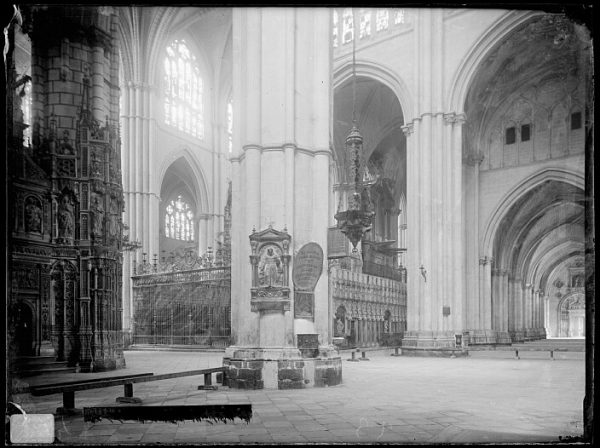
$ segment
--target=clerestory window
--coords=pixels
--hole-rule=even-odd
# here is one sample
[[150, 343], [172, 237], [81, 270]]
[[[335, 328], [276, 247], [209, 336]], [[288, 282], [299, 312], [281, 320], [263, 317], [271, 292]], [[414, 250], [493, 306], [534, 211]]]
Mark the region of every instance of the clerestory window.
[[166, 57], [164, 61], [165, 79], [164, 93], [165, 97], [165, 123], [180, 130], [200, 139], [204, 138], [203, 93], [203, 83], [195, 56], [190, 51], [184, 40], [175, 40], [166, 50]]
[[227, 108], [227, 124], [228, 146], [228, 152], [232, 154], [233, 148], [233, 106], [232, 101], [231, 99], [228, 103]]

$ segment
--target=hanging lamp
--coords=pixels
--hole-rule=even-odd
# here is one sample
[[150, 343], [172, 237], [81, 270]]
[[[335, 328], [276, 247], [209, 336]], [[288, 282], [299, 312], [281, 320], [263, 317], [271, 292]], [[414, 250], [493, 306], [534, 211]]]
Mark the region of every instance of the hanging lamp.
[[353, 253], [357, 253], [357, 245], [363, 238], [366, 232], [370, 231], [375, 214], [372, 208], [368, 190], [362, 183], [361, 158], [363, 147], [363, 138], [358, 127], [356, 117], [356, 72], [355, 68], [356, 38], [356, 22], [353, 8], [352, 11], [353, 42], [352, 57], [352, 79], [353, 95], [352, 118], [352, 127], [345, 141], [345, 149], [349, 162], [349, 178], [353, 183], [353, 190], [352, 197], [348, 202], [347, 210], [339, 211], [334, 217], [337, 222], [337, 228], [349, 239], [353, 246]]

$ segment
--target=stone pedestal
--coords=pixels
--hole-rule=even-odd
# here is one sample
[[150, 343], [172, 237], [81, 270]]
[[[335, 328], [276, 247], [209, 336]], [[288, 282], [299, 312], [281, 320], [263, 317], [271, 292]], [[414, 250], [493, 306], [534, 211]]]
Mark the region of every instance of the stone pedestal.
[[321, 387], [339, 385], [342, 381], [342, 362], [336, 351], [329, 348], [320, 348], [318, 357], [312, 358], [304, 358], [298, 349], [282, 347], [278, 348], [252, 348], [231, 346], [227, 348], [224, 356], [223, 365], [228, 367], [226, 378], [227, 385], [232, 388], [241, 389], [299, 389], [313, 387]]

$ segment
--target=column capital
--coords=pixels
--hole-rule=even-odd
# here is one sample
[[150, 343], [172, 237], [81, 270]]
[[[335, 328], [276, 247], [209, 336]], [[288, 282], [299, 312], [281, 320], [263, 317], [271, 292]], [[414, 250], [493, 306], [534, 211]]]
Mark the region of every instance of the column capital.
[[470, 166], [477, 166], [481, 164], [484, 159], [484, 155], [479, 152], [472, 152], [468, 154], [466, 154], [463, 158], [463, 163]]
[[132, 89], [137, 89], [145, 91], [152, 91], [154, 86], [150, 84], [142, 81], [126, 81], [125, 86]]
[[412, 122], [411, 123], [407, 123], [407, 124], [401, 127], [402, 130], [406, 137], [409, 137], [414, 131], [414, 126]]
[[483, 256], [479, 258], [479, 264], [482, 265], [493, 264], [493, 257]]
[[451, 113], [445, 113], [443, 114], [444, 120], [448, 125], [457, 123], [455, 124], [461, 125], [466, 122], [466, 116], [463, 112], [458, 114], [454, 112], [449, 112]]

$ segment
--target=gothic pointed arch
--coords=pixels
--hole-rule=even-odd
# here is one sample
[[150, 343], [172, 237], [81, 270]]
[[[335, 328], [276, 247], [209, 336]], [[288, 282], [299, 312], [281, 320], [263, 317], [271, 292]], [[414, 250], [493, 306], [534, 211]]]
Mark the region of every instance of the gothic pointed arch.
[[532, 11], [507, 11], [504, 16], [500, 19], [478, 39], [472, 44], [471, 48], [457, 70], [452, 79], [446, 102], [448, 105], [448, 110], [454, 111], [459, 114], [464, 113], [464, 107], [468, 93], [477, 74], [481, 63], [489, 54], [495, 46], [513, 32], [527, 22], [542, 15], [542, 12]]
[[208, 192], [201, 177], [196, 175], [188, 157], [182, 155], [172, 162], [161, 177], [161, 188], [160, 192], [161, 202], [159, 208], [159, 246], [162, 256], [187, 248], [198, 248], [202, 242], [203, 237], [200, 226], [200, 218], [209, 212], [208, 201]]

